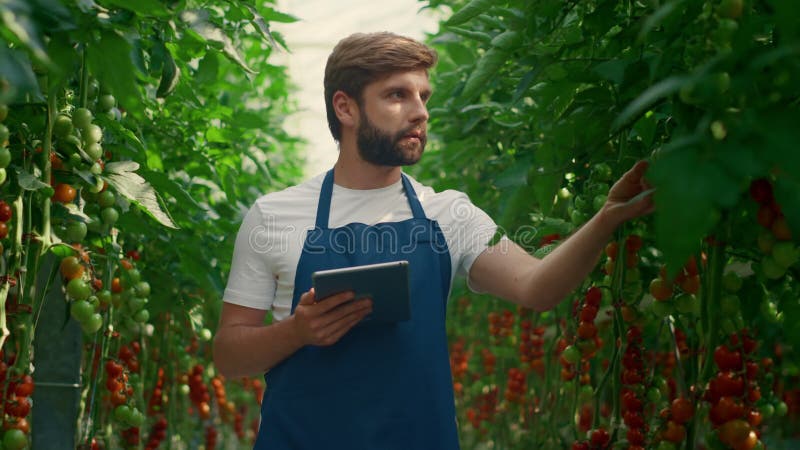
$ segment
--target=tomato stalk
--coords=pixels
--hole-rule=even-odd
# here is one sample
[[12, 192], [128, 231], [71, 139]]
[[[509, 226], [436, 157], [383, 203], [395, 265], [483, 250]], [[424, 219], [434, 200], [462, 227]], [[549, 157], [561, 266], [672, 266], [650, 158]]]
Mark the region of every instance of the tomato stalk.
[[[706, 315], [708, 322], [708, 327], [704, 344], [705, 350], [704, 359], [700, 377], [700, 381], [704, 381], [710, 378], [711, 372], [713, 369], [713, 351], [717, 342], [720, 317], [719, 313], [722, 288], [722, 279], [725, 262], [724, 243], [712, 236], [713, 241], [709, 243], [711, 250], [708, 263], [709, 271], [703, 297], [701, 306], [702, 310]], [[729, 225], [726, 225], [726, 239], [730, 230]]]

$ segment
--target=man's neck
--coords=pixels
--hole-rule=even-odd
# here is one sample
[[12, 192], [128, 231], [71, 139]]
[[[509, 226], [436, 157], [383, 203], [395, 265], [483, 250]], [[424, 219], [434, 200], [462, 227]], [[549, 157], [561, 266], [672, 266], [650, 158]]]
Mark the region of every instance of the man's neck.
[[362, 190], [383, 188], [391, 185], [399, 181], [402, 171], [401, 166], [381, 166], [372, 164], [362, 159], [359, 154], [354, 142], [341, 142], [340, 153], [335, 165], [334, 178], [334, 184], [350, 189], [357, 189]]

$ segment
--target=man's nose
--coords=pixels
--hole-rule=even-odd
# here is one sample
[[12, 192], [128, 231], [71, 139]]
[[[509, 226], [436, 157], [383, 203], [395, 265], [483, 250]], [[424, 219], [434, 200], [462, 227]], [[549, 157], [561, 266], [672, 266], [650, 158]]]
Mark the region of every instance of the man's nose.
[[426, 122], [429, 118], [429, 114], [425, 102], [421, 97], [417, 97], [414, 103], [412, 116], [411, 121], [414, 123], [422, 123]]

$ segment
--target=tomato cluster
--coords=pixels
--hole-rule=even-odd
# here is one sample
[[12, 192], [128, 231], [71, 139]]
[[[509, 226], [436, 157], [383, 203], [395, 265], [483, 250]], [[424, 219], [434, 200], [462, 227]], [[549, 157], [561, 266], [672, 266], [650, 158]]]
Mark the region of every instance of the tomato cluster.
[[627, 428], [628, 450], [638, 450], [644, 448], [646, 435], [649, 431], [644, 419], [644, 399], [642, 395], [644, 391], [643, 383], [645, 376], [644, 356], [642, 349], [642, 333], [640, 328], [636, 326], [630, 326], [626, 332], [627, 344], [622, 359], [623, 370], [621, 374], [623, 388], [621, 392], [621, 402], [623, 409], [623, 419]]
[[[13, 211], [10, 205], [4, 200], [0, 200], [0, 239], [4, 239], [8, 236], [9, 228], [7, 224], [11, 219], [13, 215]], [[0, 244], [0, 253], [2, 253], [2, 244]]]
[[485, 388], [475, 399], [475, 407], [471, 407], [466, 411], [467, 418], [475, 429], [479, 430], [483, 433], [487, 432], [486, 428], [480, 425], [484, 422], [492, 422], [497, 411], [498, 401], [498, 390], [497, 386], [491, 386]]
[[488, 316], [489, 326], [489, 333], [497, 343], [501, 338], [511, 336], [513, 332], [513, 326], [516, 318], [510, 310], [504, 310], [501, 315], [495, 312], [490, 312]]
[[166, 438], [166, 432], [168, 425], [167, 419], [162, 416], [157, 421], [153, 423], [145, 446], [145, 450], [156, 450], [160, 445]]
[[210, 402], [211, 398], [203, 378], [204, 369], [202, 365], [196, 364], [192, 369], [190, 374], [188, 376], [188, 383], [190, 391], [189, 396], [199, 415], [204, 420], [209, 419], [211, 415]]
[[544, 340], [545, 326], [532, 327], [531, 319], [525, 319], [520, 322], [520, 337], [519, 352], [520, 362], [524, 369], [530, 368], [535, 373], [540, 376], [544, 376], [545, 372], [545, 367], [544, 358], [545, 354], [544, 347]]
[[708, 384], [704, 398], [710, 404], [709, 418], [717, 433], [718, 439], [729, 448], [737, 450], [750, 450], [760, 446], [758, 426], [762, 423], [762, 414], [757, 405], [761, 399], [761, 393], [758, 381], [760, 369], [754, 358], [757, 342], [746, 329], [738, 333], [730, 334], [729, 343], [717, 346], [712, 356], [718, 371]]
[[0, 384], [8, 381], [3, 406], [4, 415], [3, 428], [3, 448], [23, 449], [27, 447], [30, 430], [30, 424], [28, 418], [32, 407], [31, 396], [34, 390], [34, 382], [31, 376], [27, 374], [8, 380], [8, 369], [2, 353], [0, 353]]
[[758, 236], [758, 246], [763, 254], [760, 263], [760, 269], [766, 278], [776, 280], [784, 277], [788, 269], [800, 260], [800, 253], [792, 241], [792, 234], [780, 205], [775, 200], [771, 183], [768, 179], [762, 178], [753, 181], [750, 186], [750, 195], [759, 205], [757, 216], [757, 221], [764, 229]]
[[463, 382], [468, 370], [468, 362], [469, 356], [465, 348], [465, 342], [463, 338], [460, 338], [452, 343], [450, 347], [450, 359], [451, 373], [453, 378], [454, 392], [457, 396], [463, 394]]

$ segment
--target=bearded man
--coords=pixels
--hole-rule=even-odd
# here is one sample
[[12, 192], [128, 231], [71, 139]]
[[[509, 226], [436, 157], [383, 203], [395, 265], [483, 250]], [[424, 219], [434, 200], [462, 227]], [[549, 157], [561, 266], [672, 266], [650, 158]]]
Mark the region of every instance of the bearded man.
[[[436, 64], [436, 52], [420, 42], [390, 33], [355, 34], [340, 41], [327, 61], [324, 85], [329, 128], [341, 151], [333, 169], [302, 184], [260, 197], [246, 215], [237, 237], [232, 265], [214, 345], [214, 364], [226, 378], [265, 373], [267, 386], [262, 403], [262, 419], [256, 449], [454, 450], [459, 448], [445, 328], [446, 303], [454, 276], [465, 276], [472, 290], [488, 293], [538, 311], [550, 310], [576, 288], [595, 266], [606, 243], [620, 223], [652, 211], [651, 199], [627, 202], [647, 187], [642, 178], [647, 165], [640, 161], [611, 188], [607, 203], [591, 220], [542, 260], [534, 257], [506, 238], [494, 245], [489, 244], [498, 226], [462, 193], [452, 190], [437, 192], [403, 173], [402, 167], [416, 163], [423, 156], [429, 116], [426, 105], [432, 93], [427, 72]], [[318, 299], [313, 291], [311, 275], [318, 270], [387, 262], [409, 260], [411, 320], [380, 326], [356, 326], [372, 309], [371, 299], [355, 299], [352, 291]], [[369, 245], [360, 237], [375, 234], [392, 238], [392, 245]], [[264, 326], [266, 311], [272, 312], [273, 322]], [[349, 237], [348, 245], [340, 245], [342, 236]]]

